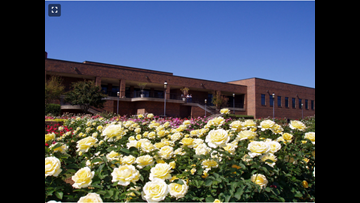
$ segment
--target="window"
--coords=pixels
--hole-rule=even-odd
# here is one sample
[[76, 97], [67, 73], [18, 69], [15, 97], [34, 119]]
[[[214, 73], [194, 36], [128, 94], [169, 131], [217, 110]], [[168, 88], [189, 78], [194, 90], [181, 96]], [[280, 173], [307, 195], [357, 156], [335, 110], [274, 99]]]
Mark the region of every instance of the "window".
[[264, 106], [266, 105], [266, 96], [267, 95], [263, 94], [261, 96], [261, 105]]
[[282, 97], [280, 96], [278, 96], [278, 107], [282, 107]]
[[303, 99], [299, 99], [299, 108], [302, 109], [303, 109], [303, 107], [302, 104], [303, 106], [302, 100]]
[[270, 97], [270, 106], [273, 107], [274, 105], [274, 99], [272, 95]]
[[315, 101], [312, 100], [311, 103], [311, 109], [314, 110], [315, 110]]
[[292, 108], [296, 108], [296, 98], [292, 98]]
[[308, 100], [305, 100], [305, 107], [308, 111], [309, 107]]
[[290, 104], [289, 106], [289, 98], [287, 97], [285, 97], [285, 107], [288, 108], [289, 108]]

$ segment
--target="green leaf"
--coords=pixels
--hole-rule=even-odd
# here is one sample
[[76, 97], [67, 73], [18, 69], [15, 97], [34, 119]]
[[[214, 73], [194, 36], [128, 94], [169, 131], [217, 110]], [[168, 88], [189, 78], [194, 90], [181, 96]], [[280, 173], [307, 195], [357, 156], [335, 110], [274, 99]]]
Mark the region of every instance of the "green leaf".
[[130, 150], [123, 148], [119, 150], [121, 151], [128, 155], [129, 154], [131, 153]]
[[239, 188], [236, 193], [234, 197], [239, 200], [240, 200], [243, 194], [244, 194], [244, 190], [240, 188]]
[[57, 191], [59, 192], [55, 192], [56, 197], [60, 199], [61, 201], [63, 198], [63, 192]]
[[213, 181], [209, 179], [205, 182], [205, 186], [207, 187], [211, 187], [211, 186], [213, 183]]
[[99, 162], [103, 162], [103, 159], [99, 158], [95, 158], [95, 159], [91, 161], [91, 165], [92, 164]]

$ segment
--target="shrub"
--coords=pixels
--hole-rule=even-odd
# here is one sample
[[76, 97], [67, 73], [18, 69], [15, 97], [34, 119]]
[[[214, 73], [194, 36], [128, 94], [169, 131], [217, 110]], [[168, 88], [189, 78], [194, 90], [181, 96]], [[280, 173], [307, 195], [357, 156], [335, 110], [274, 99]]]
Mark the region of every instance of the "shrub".
[[45, 109], [45, 115], [49, 115], [50, 114], [55, 116], [59, 116], [61, 112], [61, 105], [55, 104], [48, 104]]
[[[76, 202], [85, 197], [100, 199], [105, 202], [140, 202], [144, 201], [185, 202], [213, 202], [217, 199], [223, 202], [244, 202], [248, 201], [263, 202], [286, 201], [315, 201], [315, 133], [311, 134], [300, 122], [289, 125], [278, 125], [270, 120], [258, 121], [239, 121], [229, 120], [219, 117], [206, 122], [202, 118], [190, 120], [168, 120], [145, 116], [133, 119], [119, 118], [108, 120], [100, 117], [94, 118], [72, 118], [65, 122], [66, 129], [75, 129], [69, 133], [63, 133], [61, 137], [58, 132], [54, 138], [50, 133], [45, 135], [46, 144], [53, 144], [53, 148], [45, 147], [45, 202], [52, 200], [67, 202]], [[151, 186], [159, 186], [158, 200], [154, 197], [150, 190]], [[79, 182], [80, 171], [83, 176]]]

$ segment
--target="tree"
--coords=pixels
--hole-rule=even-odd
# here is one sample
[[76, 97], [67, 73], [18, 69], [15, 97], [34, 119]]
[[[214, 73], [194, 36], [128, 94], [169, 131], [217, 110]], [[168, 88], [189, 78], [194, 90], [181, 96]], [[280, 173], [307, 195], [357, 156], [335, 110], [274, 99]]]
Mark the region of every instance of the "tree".
[[213, 92], [213, 96], [212, 105], [213, 103], [216, 107], [217, 111], [220, 111], [221, 108], [226, 107], [227, 107], [227, 105], [229, 100], [230, 99], [224, 96], [220, 94], [222, 93], [219, 91], [215, 91]]
[[104, 108], [104, 103], [106, 102], [102, 99], [107, 97], [106, 95], [101, 93], [101, 89], [100, 87], [95, 85], [94, 81], [90, 81], [88, 82], [85, 81], [83, 82], [72, 83], [72, 88], [73, 90], [67, 93], [65, 99], [66, 102], [68, 102], [73, 105], [79, 105], [85, 114], [86, 113], [87, 113], [91, 106], [97, 108]]
[[51, 77], [51, 79], [46, 81], [45, 82], [45, 110], [49, 104], [55, 100], [60, 100], [60, 97], [64, 92], [65, 87], [62, 84], [62, 80], [58, 77]]

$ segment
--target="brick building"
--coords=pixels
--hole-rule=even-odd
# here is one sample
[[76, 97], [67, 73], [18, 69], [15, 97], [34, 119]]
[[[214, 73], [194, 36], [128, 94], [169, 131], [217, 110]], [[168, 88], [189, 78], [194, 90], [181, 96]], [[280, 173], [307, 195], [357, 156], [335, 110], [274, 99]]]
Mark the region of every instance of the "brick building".
[[[135, 115], [139, 113], [153, 113], [156, 115], [164, 115], [165, 94], [166, 96], [166, 115], [174, 117], [195, 117], [215, 114], [215, 108], [211, 103], [214, 91], [219, 91], [223, 95], [229, 98], [229, 109], [239, 115], [250, 115], [256, 118], [263, 117], [272, 117], [273, 113], [272, 99], [270, 99], [270, 94], [276, 93], [275, 104], [276, 117], [285, 117], [293, 119], [301, 118], [303, 112], [298, 102], [304, 103], [304, 116], [315, 116], [315, 89], [254, 78], [226, 83], [197, 79], [176, 76], [171, 73], [114, 65], [91, 62], [86, 61], [82, 63], [71, 62], [52, 59], [47, 59], [47, 54], [45, 51], [45, 81], [52, 76], [62, 77], [66, 90], [70, 90], [71, 83], [86, 80], [93, 80], [97, 85], [101, 87], [104, 93], [108, 95], [104, 109], [91, 109], [91, 111], [97, 112], [106, 111], [116, 113], [119, 104], [119, 113], [122, 115]], [[185, 87], [189, 88], [193, 98], [191, 102], [183, 102], [182, 95], [181, 89]], [[76, 111], [77, 107], [61, 102], [62, 110], [72, 112]], [[146, 85], [141, 92], [140, 85], [145, 83]], [[168, 85], [165, 91], [164, 87], [165, 81]], [[295, 97], [295, 107], [292, 102]], [[118, 91], [120, 94], [119, 98], [117, 95]]]

